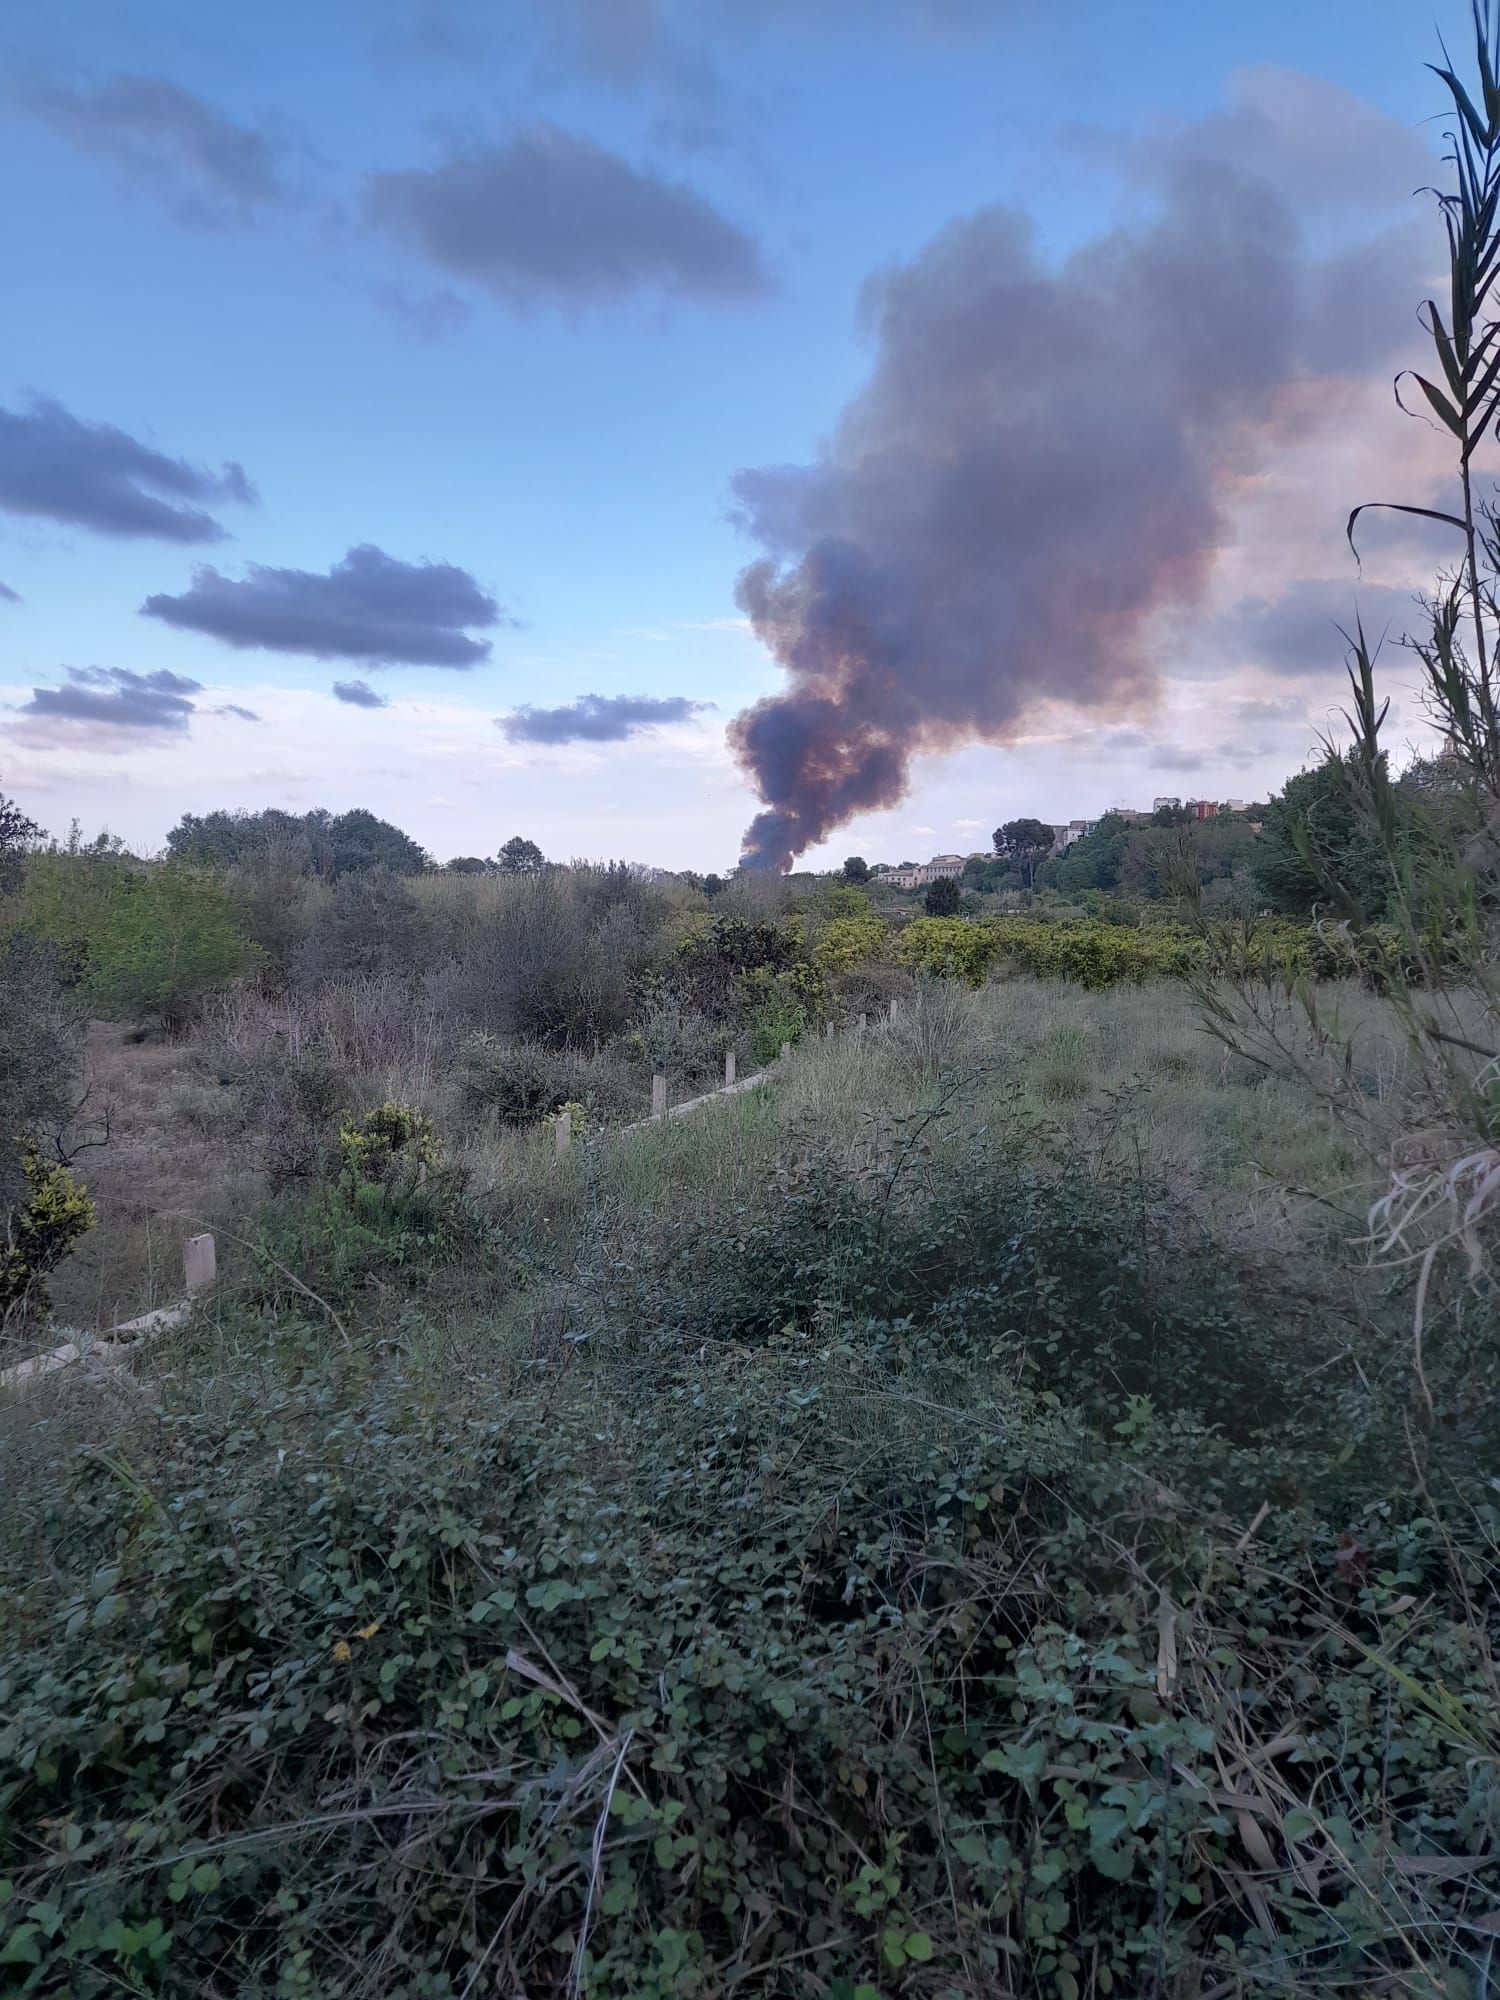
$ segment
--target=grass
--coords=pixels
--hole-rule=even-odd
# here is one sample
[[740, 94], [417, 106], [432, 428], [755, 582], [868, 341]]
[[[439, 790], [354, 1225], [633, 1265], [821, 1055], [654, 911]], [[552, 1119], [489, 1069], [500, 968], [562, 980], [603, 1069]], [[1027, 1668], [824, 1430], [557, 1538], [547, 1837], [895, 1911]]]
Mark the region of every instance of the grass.
[[[483, 1993], [1058, 1999], [1472, 1992], [1496, 1903], [1487, 1869], [1499, 1786], [1486, 1739], [1497, 1512], [1472, 1467], [1490, 1463], [1490, 1304], [1481, 1287], [1434, 1300], [1428, 1365], [1442, 1420], [1427, 1434], [1410, 1388], [1408, 1302], [1350, 1246], [1402, 1111], [1401, 1038], [1369, 995], [1327, 990], [1367, 1052], [1355, 1121], [1306, 1046], [1303, 1079], [1274, 1077], [1205, 1034], [1185, 988], [1095, 993], [1012, 979], [904, 989], [894, 1018], [800, 1047], [758, 1087], [662, 1125], [591, 1132], [558, 1159], [548, 1133], [462, 1119], [440, 1064], [368, 1075], [361, 1090], [415, 1101], [447, 1138], [448, 1170], [358, 1208], [295, 1187], [265, 1206], [242, 1107], [200, 1048], [99, 1037], [118, 1133], [93, 1269], [153, 1279], [152, 1252], [187, 1207], [306, 1254], [289, 1265], [338, 1315], [252, 1259], [127, 1369], [71, 1371], [0, 1407], [6, 1486], [34, 1502], [0, 1518], [0, 1881], [0, 1956], [22, 1993], [458, 1998]], [[354, 1264], [343, 1236], [357, 1212], [376, 1233]]]
[[[761, 1090], [617, 1142], [590, 1142], [588, 1172], [622, 1204], [650, 1208], [679, 1191], [750, 1184], [791, 1130], [811, 1120], [834, 1146], [855, 1147], [873, 1109], [908, 1110], [947, 1065], [965, 1067], [964, 1105], [974, 1118], [1019, 1110], [1055, 1125], [1065, 1142], [1141, 1161], [1199, 1197], [1216, 1223], [1254, 1235], [1302, 1225], [1320, 1236], [1335, 1212], [1351, 1234], [1380, 1186], [1368, 1149], [1314, 1094], [1267, 1074], [1204, 1034], [1191, 992], [1173, 984], [1095, 994], [1062, 984], [1014, 977], [973, 992], [954, 984], [913, 990], [895, 1023], [806, 1042]], [[180, 1240], [201, 1228], [217, 1229], [232, 1270], [244, 1225], [265, 1192], [251, 1132], [234, 1086], [221, 1083], [211, 1043], [137, 1039], [115, 1024], [96, 1023], [89, 1036], [90, 1106], [110, 1106], [111, 1144], [80, 1156], [79, 1167], [100, 1210], [100, 1223], [52, 1282], [58, 1321], [95, 1331], [181, 1296]], [[412, 1104], [437, 1120], [452, 1158], [486, 1195], [529, 1208], [552, 1188], [572, 1215], [584, 1157], [576, 1150], [560, 1170], [551, 1156], [551, 1133], [505, 1127], [456, 1107], [432, 1035], [414, 1023], [411, 1060], [368, 1072], [353, 1109], [389, 1099]], [[1370, 1091], [1396, 1110], [1403, 1050], [1398, 1026], [1376, 998], [1355, 989], [1325, 989], [1324, 999], [1359, 1029]], [[643, 1080], [641, 1115], [649, 1111], [649, 1082]]]

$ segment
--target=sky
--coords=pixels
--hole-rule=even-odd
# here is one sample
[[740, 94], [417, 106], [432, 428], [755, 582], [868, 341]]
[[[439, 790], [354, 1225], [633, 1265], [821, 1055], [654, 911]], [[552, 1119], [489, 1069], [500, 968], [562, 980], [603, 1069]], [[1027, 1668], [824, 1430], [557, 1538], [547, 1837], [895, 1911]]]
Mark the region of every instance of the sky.
[[1465, 46], [1458, 0], [1264, 0], [1255, 9], [1025, 0], [300, 0], [233, 9], [176, 0], [10, 0], [0, 24], [7, 311], [0, 360], [0, 787], [55, 834], [75, 818], [152, 850], [184, 811], [366, 806], [404, 826], [437, 857], [491, 853], [518, 831], [556, 858], [618, 857], [674, 868], [876, 860], [982, 848], [1001, 819], [1069, 820], [1162, 795], [1260, 798], [1308, 761], [1342, 701], [1342, 623], [1383, 632], [1395, 745], [1423, 740], [1400, 637], [1446, 548], [1395, 517], [1369, 524], [1356, 565], [1343, 526], [1356, 501], [1439, 498], [1445, 457], [1433, 428], [1396, 411], [1391, 378], [1423, 353], [1416, 308], [1437, 280], [1442, 238], [1422, 183], [1442, 174], [1438, 34]]

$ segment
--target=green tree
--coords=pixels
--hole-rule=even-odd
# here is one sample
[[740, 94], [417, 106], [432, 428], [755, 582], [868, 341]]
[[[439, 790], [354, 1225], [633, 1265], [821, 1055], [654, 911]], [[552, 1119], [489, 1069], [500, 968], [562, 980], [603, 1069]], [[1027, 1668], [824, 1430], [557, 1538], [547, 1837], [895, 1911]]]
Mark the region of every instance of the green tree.
[[842, 872], [845, 881], [857, 885], [863, 885], [870, 880], [870, 868], [862, 856], [851, 856], [846, 859], [843, 865]]
[[1292, 778], [1266, 805], [1260, 834], [1250, 855], [1253, 880], [1267, 905], [1280, 914], [1309, 915], [1316, 908], [1332, 911], [1341, 900], [1355, 903], [1366, 918], [1374, 920], [1384, 912], [1393, 881], [1378, 829], [1361, 806], [1361, 791], [1349, 758], [1331, 751], [1317, 766]]
[[447, 872], [460, 875], [480, 875], [490, 872], [496, 864], [481, 857], [469, 856], [460, 856], [452, 858], [447, 864]]
[[499, 851], [498, 866], [502, 873], [514, 875], [521, 874], [526, 875], [539, 873], [546, 865], [542, 850], [532, 841], [518, 835], [508, 840]]
[[993, 838], [996, 855], [1009, 862], [1030, 887], [1034, 887], [1036, 867], [1049, 855], [1055, 838], [1052, 826], [1035, 818], [1022, 817], [1003, 824], [995, 830]]
[[361, 807], [337, 815], [320, 808], [299, 816], [273, 807], [256, 812], [218, 810], [201, 816], [186, 814], [166, 837], [171, 858], [191, 865], [223, 868], [272, 855], [295, 855], [306, 872], [332, 879], [382, 868], [393, 874], [411, 875], [423, 872], [431, 863], [421, 846], [399, 828]]
[[240, 928], [232, 898], [213, 877], [172, 863], [123, 877], [126, 889], [103, 906], [97, 927], [88, 941], [85, 980], [90, 997], [106, 1014], [143, 1021], [154, 1020], [168, 1027], [180, 1026], [207, 992], [224, 987], [251, 968], [257, 955]]
[[954, 879], [944, 877], [929, 883], [924, 896], [924, 908], [927, 916], [938, 917], [953, 916], [959, 914], [962, 898], [958, 882]]
[[[379, 869], [397, 875], [419, 875], [432, 864], [424, 849], [401, 829], [360, 807], [326, 818], [316, 830], [328, 857], [326, 871], [334, 881], [348, 874], [369, 873]], [[309, 815], [310, 823], [320, 816]]]
[[1120, 868], [1132, 829], [1123, 819], [1112, 813], [1102, 817], [1091, 831], [1072, 844], [1047, 865], [1046, 882], [1064, 895], [1076, 895], [1089, 890], [1112, 891], [1118, 886]]
[[26, 847], [40, 835], [40, 828], [11, 800], [0, 794], [0, 893], [8, 892], [19, 885], [22, 874], [22, 860]]

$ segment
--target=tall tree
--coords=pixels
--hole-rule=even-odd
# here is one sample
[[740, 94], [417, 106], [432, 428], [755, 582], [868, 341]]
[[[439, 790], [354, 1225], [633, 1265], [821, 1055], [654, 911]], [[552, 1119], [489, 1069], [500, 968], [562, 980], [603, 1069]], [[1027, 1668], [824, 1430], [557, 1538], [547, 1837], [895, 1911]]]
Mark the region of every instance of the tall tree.
[[928, 887], [924, 896], [924, 908], [928, 916], [943, 917], [956, 915], [960, 912], [962, 899], [958, 881], [947, 877], [934, 880]]
[[15, 887], [20, 877], [22, 856], [27, 845], [40, 836], [41, 829], [11, 800], [0, 793], [0, 893]]
[[498, 857], [498, 866], [501, 872], [513, 875], [539, 873], [545, 866], [545, 858], [540, 848], [535, 842], [518, 835], [508, 840], [500, 849]]
[[1040, 862], [1050, 853], [1054, 839], [1054, 831], [1050, 825], [1035, 818], [1021, 817], [1005, 823], [996, 829], [993, 837], [996, 854], [1009, 862], [1026, 880], [1028, 887], [1034, 887], [1035, 871]]
[[870, 880], [870, 868], [862, 856], [851, 856], [844, 861], [842, 872], [845, 882], [862, 886]]

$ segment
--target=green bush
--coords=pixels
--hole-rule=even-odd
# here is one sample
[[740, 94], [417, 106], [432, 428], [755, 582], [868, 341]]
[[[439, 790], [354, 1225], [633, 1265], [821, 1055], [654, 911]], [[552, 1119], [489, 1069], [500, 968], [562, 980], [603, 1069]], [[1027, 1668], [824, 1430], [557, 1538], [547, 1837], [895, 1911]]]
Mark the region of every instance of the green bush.
[[783, 1044], [796, 1044], [805, 1033], [808, 1025], [806, 1009], [800, 1000], [772, 988], [747, 1014], [746, 1023], [752, 1059], [757, 1066], [762, 1067], [778, 1058]]
[[25, 1145], [21, 1157], [22, 1190], [16, 1205], [5, 1212], [6, 1234], [0, 1245], [0, 1323], [20, 1308], [34, 1312], [46, 1306], [46, 1278], [96, 1222], [96, 1210], [86, 1191], [64, 1165], [45, 1162], [33, 1146]]
[[1091, 1458], [1069, 1417], [1016, 1394], [974, 1396], [962, 1412], [868, 1364], [790, 1337], [750, 1357], [714, 1351], [624, 1402], [562, 1374], [531, 1386], [462, 1365], [444, 1379], [287, 1333], [261, 1352], [239, 1328], [231, 1372], [205, 1351], [214, 1397], [165, 1386], [104, 1450], [34, 1464], [31, 1509], [10, 1521], [0, 1578], [0, 1960], [17, 1995], [202, 1994], [456, 2000], [484, 1961], [501, 1991], [655, 2000], [684, 1995], [1082, 1996], [1237, 1991], [1305, 1995], [1433, 1990], [1495, 1922], [1494, 1889], [1474, 1859], [1493, 1841], [1494, 1767], [1444, 1719], [1486, 1713], [1485, 1665], [1449, 1579], [1449, 1555], [1479, 1576], [1497, 1526], [1492, 1496], [1439, 1522], [1414, 1511], [1274, 1508], [1248, 1542], [1219, 1513], [1214, 1439], [1125, 1405], [1112, 1452]]
[[326, 1305], [351, 1305], [371, 1283], [423, 1284], [445, 1268], [493, 1260], [494, 1228], [461, 1170], [443, 1166], [440, 1142], [430, 1121], [408, 1107], [387, 1102], [339, 1131], [337, 1178], [281, 1194], [265, 1210], [257, 1246], [258, 1297], [275, 1301], [310, 1292]]
[[442, 1151], [432, 1122], [412, 1108], [387, 1101], [353, 1124], [341, 1128], [339, 1142], [342, 1180], [350, 1187], [364, 1185], [384, 1187], [400, 1175], [421, 1174], [438, 1165]]
[[252, 969], [259, 956], [240, 930], [233, 899], [216, 879], [173, 863], [120, 875], [116, 893], [105, 902], [86, 940], [83, 976], [88, 993], [101, 1012], [110, 1016], [179, 1027], [206, 993], [226, 986]]

